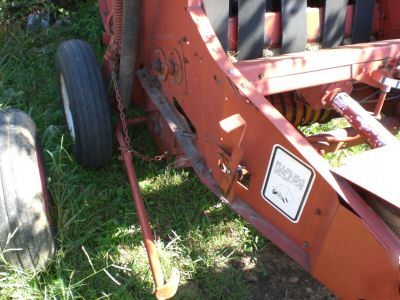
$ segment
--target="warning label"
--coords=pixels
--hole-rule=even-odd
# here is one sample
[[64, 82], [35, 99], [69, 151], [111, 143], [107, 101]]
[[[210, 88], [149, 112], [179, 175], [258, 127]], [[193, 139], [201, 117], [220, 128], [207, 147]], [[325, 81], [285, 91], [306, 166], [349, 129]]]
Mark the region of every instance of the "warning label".
[[280, 145], [274, 145], [271, 158], [267, 171], [267, 172], [262, 190], [262, 197], [269, 203], [289, 219], [293, 222], [297, 223], [299, 220], [313, 183], [315, 177], [315, 173], [313, 169]]

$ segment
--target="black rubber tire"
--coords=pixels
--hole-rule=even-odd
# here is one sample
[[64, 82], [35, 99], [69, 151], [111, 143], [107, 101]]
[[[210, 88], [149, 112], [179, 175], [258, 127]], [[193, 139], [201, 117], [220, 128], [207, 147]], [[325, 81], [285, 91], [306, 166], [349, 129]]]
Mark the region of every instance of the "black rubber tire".
[[36, 142], [36, 126], [29, 116], [23, 112], [15, 109], [0, 110], [0, 232], [0, 250], [4, 257], [10, 264], [23, 269], [39, 270], [44, 268], [52, 261], [55, 251], [55, 241], [48, 211], [47, 194], [45, 186], [44, 169], [40, 155], [40, 150]]
[[[101, 70], [96, 57], [89, 44], [81, 40], [69, 40], [62, 43], [58, 48], [56, 59], [57, 63], [59, 85], [61, 98], [67, 123], [73, 138], [73, 152], [79, 164], [88, 168], [99, 168], [110, 160], [112, 155], [112, 128], [110, 108], [102, 75]], [[68, 99], [68, 110], [65, 104]], [[71, 121], [73, 125], [73, 129], [71, 129]]]

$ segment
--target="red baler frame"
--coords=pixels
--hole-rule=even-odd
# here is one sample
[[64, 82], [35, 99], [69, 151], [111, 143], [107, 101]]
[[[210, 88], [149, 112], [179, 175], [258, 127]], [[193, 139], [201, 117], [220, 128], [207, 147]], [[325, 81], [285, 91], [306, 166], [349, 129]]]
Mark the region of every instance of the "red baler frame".
[[[134, 103], [146, 110], [149, 128], [159, 147], [173, 155], [186, 155], [200, 178], [217, 196], [337, 295], [345, 299], [399, 299], [399, 267], [400, 241], [366, 201], [374, 193], [381, 197], [380, 189], [396, 189], [387, 181], [377, 179], [375, 189], [365, 187], [351, 172], [332, 169], [313, 146], [318, 143], [302, 135], [268, 100], [274, 94], [297, 91], [305, 95], [309, 106], [316, 110], [325, 108], [334, 109], [350, 119], [359, 116], [359, 111], [352, 98], [343, 99], [343, 92], [351, 93], [355, 81], [375, 87], [382, 87], [376, 79], [381, 69], [398, 62], [400, 46], [400, 37], [400, 19], [395, 17], [400, 13], [400, 8], [395, 0], [378, 1], [374, 17], [374, 34], [379, 41], [316, 51], [291, 54], [233, 63], [221, 47], [200, 0], [181, 0], [167, 1], [145, 0], [143, 4], [140, 45], [137, 68], [142, 70], [138, 76], [143, 88], [135, 82]], [[315, 177], [300, 218], [293, 223], [264, 199], [261, 193], [275, 147], [281, 147], [313, 170]], [[396, 139], [386, 138], [386, 132], [376, 119], [367, 117], [364, 124], [351, 123], [359, 134], [373, 145], [389, 149], [398, 147]], [[100, 10], [105, 28], [104, 41], [111, 45], [118, 28], [113, 19], [112, 7], [116, 0], [99, 0]], [[393, 190], [386, 198], [373, 201], [384, 201], [400, 209], [399, 193]], [[278, 43], [279, 28], [267, 25], [273, 45]], [[244, 169], [251, 176], [249, 185], [239, 181]], [[108, 62], [110, 55], [108, 51], [105, 55], [105, 75], [110, 77]], [[384, 151], [390, 155], [384, 159], [398, 165], [392, 151]], [[124, 146], [122, 132], [117, 130], [120, 145]], [[397, 104], [389, 108], [397, 118]], [[319, 32], [314, 29], [311, 40], [317, 39]], [[231, 48], [235, 45], [235, 36], [231, 33]], [[155, 67], [157, 61], [162, 63], [163, 70]]]

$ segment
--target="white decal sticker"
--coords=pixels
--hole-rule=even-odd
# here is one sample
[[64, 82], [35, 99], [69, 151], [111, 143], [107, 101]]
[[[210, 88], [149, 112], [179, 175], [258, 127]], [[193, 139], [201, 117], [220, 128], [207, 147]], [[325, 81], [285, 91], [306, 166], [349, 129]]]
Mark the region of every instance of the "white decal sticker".
[[263, 198], [290, 220], [296, 224], [299, 220], [303, 209], [309, 194], [315, 177], [315, 173], [313, 169], [280, 145], [275, 145], [272, 150], [272, 154], [267, 172], [261, 193]]

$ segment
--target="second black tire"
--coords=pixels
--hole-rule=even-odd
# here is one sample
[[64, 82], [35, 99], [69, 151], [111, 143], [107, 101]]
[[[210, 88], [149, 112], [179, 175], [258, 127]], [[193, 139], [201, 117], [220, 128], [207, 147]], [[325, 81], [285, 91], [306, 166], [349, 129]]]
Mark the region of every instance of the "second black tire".
[[36, 126], [28, 115], [17, 109], [0, 110], [0, 252], [9, 263], [19, 268], [39, 270], [43, 269], [52, 261], [55, 251], [55, 242], [49, 212], [48, 196], [45, 185], [44, 167], [36, 135]]
[[112, 153], [112, 132], [111, 115], [104, 82], [99, 64], [95, 55], [89, 44], [81, 40], [69, 40], [64, 42], [59, 46], [56, 57], [60, 92], [65, 116], [71, 136], [73, 140], [73, 152], [79, 164], [85, 167], [92, 168], [99, 168], [111, 159]]

